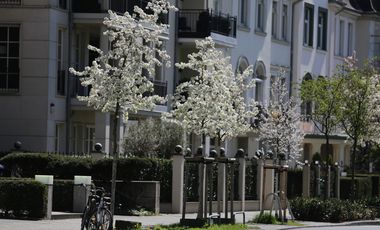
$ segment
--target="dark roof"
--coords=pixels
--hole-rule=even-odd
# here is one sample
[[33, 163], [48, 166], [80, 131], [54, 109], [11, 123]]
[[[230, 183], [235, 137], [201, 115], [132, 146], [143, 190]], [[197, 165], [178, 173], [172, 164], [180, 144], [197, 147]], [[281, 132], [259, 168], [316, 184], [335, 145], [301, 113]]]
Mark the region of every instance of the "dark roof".
[[353, 8], [364, 13], [376, 13], [374, 12], [380, 13], [380, 1], [378, 0], [349, 0], [350, 3]]

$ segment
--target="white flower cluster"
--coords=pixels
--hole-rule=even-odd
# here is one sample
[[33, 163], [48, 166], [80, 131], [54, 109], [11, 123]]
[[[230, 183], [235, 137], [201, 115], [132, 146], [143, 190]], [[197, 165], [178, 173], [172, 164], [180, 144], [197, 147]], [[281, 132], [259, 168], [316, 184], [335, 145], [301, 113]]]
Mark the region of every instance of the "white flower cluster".
[[139, 7], [135, 6], [135, 14], [131, 15], [127, 12], [121, 16], [109, 10], [109, 15], [103, 22], [107, 28], [103, 35], [108, 36], [110, 47], [109, 51], [104, 51], [92, 46], [87, 47], [100, 55], [93, 61], [91, 66], [85, 67], [84, 71], [77, 71], [70, 67], [70, 72], [80, 77], [82, 86], [91, 86], [90, 96], [78, 97], [79, 100], [85, 101], [92, 107], [103, 112], [114, 112], [119, 111], [124, 113], [124, 120], [128, 120], [128, 113], [135, 113], [139, 110], [144, 109], [152, 109], [156, 103], [162, 102], [164, 99], [156, 95], [150, 96], [146, 96], [154, 90], [153, 83], [148, 79], [155, 74], [155, 66], [160, 66], [164, 63], [169, 64], [169, 55], [163, 50], [161, 50], [162, 42], [159, 38], [161, 34], [167, 31], [168, 25], [157, 22], [161, 13], [167, 13], [169, 9], [175, 9], [165, 0], [152, 0], [147, 7], [147, 13]]
[[272, 83], [271, 90], [271, 99], [268, 105], [264, 106], [262, 117], [263, 123], [258, 127], [260, 128], [259, 139], [262, 140], [265, 145], [273, 154], [275, 160], [280, 154], [284, 154], [289, 159], [293, 159], [297, 160], [300, 156], [302, 149], [302, 143], [304, 136], [301, 129], [301, 116], [298, 110], [300, 103], [296, 98], [292, 97], [289, 98], [288, 91], [285, 83], [282, 79], [282, 77], [275, 77]]
[[256, 116], [257, 112], [255, 108], [255, 103], [245, 104], [243, 94], [248, 88], [254, 87], [255, 84], [253, 80], [247, 80], [252, 74], [252, 67], [247, 68], [242, 74], [235, 75], [232, 69], [229, 58], [216, 48], [213, 39], [209, 37], [200, 41], [196, 41], [196, 47], [199, 51], [188, 55], [189, 62], [176, 64], [177, 67], [181, 69], [187, 68], [197, 72], [196, 76], [193, 76], [190, 81], [180, 84], [177, 88], [173, 100], [173, 110], [169, 113], [164, 114], [163, 118], [170, 121], [174, 121], [181, 125], [188, 133], [192, 133], [222, 140], [242, 134], [245, 134], [252, 129], [247, 119]]

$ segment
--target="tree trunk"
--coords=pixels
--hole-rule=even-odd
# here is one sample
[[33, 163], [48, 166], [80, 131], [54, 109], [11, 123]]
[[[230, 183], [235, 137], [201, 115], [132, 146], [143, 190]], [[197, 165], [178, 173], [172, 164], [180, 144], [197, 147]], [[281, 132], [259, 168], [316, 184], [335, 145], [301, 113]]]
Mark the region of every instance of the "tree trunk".
[[354, 139], [353, 150], [351, 160], [351, 172], [352, 170], [351, 177], [351, 190], [352, 194], [351, 199], [354, 200], [356, 195], [355, 177], [355, 169], [356, 155], [357, 143], [357, 139]]
[[113, 152], [112, 169], [111, 188], [111, 207], [110, 207], [112, 215], [114, 215], [115, 205], [116, 182], [117, 170], [117, 162], [118, 156], [117, 149], [118, 151], [117, 144], [117, 127], [118, 123], [120, 106], [118, 102], [117, 102], [115, 110], [114, 119], [113, 124], [114, 122], [113, 129]]

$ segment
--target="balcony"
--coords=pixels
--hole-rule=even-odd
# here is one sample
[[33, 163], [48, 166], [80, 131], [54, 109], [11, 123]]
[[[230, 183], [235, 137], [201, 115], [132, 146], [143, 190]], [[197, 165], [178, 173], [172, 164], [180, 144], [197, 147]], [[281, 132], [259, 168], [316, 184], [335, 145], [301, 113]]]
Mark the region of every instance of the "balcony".
[[12, 6], [17, 5], [21, 5], [21, 0], [0, 0], [0, 6], [9, 6], [7, 5]]
[[219, 34], [230, 37], [236, 38], [236, 17], [232, 17], [221, 13], [215, 14], [214, 12], [206, 10], [180, 10], [178, 13], [178, 36], [181, 38], [202, 38], [210, 36], [211, 32]]
[[80, 77], [72, 76], [70, 78], [70, 95], [71, 97], [84, 96], [89, 96], [90, 87], [85, 87], [81, 85], [81, 82], [79, 78]]
[[75, 13], [101, 13], [105, 11], [103, 10], [102, 9], [101, 4], [99, 4], [97, 0], [72, 0], [72, 11]]
[[155, 80], [151, 79], [150, 81], [154, 84], [154, 92], [152, 93], [146, 93], [143, 95], [148, 96], [153, 95], [157, 95], [161, 97], [166, 97], [167, 93], [167, 81], [163, 81]]

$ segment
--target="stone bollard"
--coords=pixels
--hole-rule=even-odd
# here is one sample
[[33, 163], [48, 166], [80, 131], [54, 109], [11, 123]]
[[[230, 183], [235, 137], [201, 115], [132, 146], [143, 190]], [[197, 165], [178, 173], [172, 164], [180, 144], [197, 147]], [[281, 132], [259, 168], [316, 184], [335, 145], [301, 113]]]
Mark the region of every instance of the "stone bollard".
[[46, 219], [50, 220], [52, 216], [52, 212], [53, 194], [53, 185], [54, 179], [52, 175], [35, 175], [35, 180], [43, 184], [47, 185], [48, 191], [47, 197], [46, 214]]
[[[217, 192], [217, 210], [219, 215], [221, 215], [222, 212], [226, 212], [227, 211], [225, 205], [225, 196], [226, 186], [225, 188], [226, 181], [225, 183], [226, 175], [226, 164], [221, 162], [218, 162], [217, 166], [218, 168], [218, 173]], [[220, 148], [220, 156], [221, 158], [225, 158], [225, 150], [224, 148]]]
[[175, 151], [175, 153], [172, 157], [172, 213], [182, 213], [183, 208], [184, 176], [184, 168], [185, 160], [184, 156], [182, 152], [182, 147], [178, 145], [177, 145]]
[[321, 195], [321, 188], [320, 184], [321, 186], [320, 175], [320, 166], [318, 161], [315, 161], [315, 195], [316, 197], [320, 197]]
[[244, 155], [244, 151], [243, 149], [239, 149], [237, 155], [236, 153], [236, 158], [238, 158], [239, 165], [239, 169], [238, 188], [238, 195], [240, 201], [241, 199], [241, 210], [244, 211], [245, 211], [245, 184], [246, 160]]
[[338, 162], [335, 162], [335, 168], [334, 166], [335, 170], [335, 197], [338, 199], [340, 199], [340, 175], [341, 177], [340, 172], [340, 167]]
[[302, 184], [302, 196], [307, 198], [310, 197], [310, 165], [308, 161], [306, 159], [304, 163], [302, 177], [303, 177]]
[[74, 176], [73, 200], [73, 212], [78, 213], [82, 213], [86, 206], [91, 187], [91, 176]]

